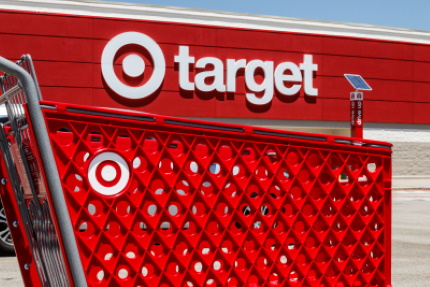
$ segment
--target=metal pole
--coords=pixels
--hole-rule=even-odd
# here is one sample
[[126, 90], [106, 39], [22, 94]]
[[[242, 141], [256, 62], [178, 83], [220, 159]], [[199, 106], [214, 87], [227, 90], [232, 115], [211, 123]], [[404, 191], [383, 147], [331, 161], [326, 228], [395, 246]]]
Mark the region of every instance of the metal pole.
[[359, 138], [363, 139], [363, 93], [361, 92], [355, 91], [357, 92], [351, 92], [350, 97], [350, 113], [351, 137]]

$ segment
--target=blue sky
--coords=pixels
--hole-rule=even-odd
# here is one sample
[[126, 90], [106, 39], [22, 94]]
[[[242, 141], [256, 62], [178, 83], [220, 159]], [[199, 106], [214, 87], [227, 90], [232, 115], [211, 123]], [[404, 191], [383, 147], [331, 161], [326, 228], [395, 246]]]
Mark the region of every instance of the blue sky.
[[430, 0], [411, 0], [407, 1], [401, 0], [259, 0], [187, 0], [129, 0], [125, 1], [117, 0], [113, 2], [121, 2], [136, 3], [194, 8], [253, 14], [281, 16], [308, 19], [367, 24], [430, 31]]

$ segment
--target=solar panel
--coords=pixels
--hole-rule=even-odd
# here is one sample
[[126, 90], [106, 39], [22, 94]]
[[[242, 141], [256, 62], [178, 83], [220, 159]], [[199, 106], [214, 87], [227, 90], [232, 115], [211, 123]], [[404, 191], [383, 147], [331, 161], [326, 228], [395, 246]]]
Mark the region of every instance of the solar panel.
[[344, 74], [345, 77], [356, 90], [372, 90], [372, 89], [365, 81], [360, 75]]

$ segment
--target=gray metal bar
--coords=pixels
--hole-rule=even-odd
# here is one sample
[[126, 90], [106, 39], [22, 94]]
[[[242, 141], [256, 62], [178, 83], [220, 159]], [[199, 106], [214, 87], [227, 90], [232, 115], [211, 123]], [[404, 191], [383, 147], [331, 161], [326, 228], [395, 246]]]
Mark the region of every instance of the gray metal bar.
[[65, 199], [63, 193], [54, 156], [52, 150], [43, 116], [39, 105], [38, 92], [37, 88], [32, 78], [25, 70], [14, 63], [0, 56], [0, 70], [5, 72], [18, 78], [25, 95], [29, 112], [31, 115], [31, 120], [37, 145], [40, 153], [43, 166], [55, 211], [66, 255], [73, 281], [75, 286], [87, 286], [85, 274], [81, 263], [78, 250]]

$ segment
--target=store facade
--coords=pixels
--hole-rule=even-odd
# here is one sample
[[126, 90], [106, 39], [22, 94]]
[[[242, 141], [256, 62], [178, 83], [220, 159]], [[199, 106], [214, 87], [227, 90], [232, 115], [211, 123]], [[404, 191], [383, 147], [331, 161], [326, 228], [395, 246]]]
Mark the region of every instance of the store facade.
[[136, 110], [164, 115], [197, 118], [283, 129], [342, 135], [349, 135], [349, 96], [353, 89], [343, 74], [357, 74], [364, 77], [373, 90], [364, 93], [364, 106], [365, 138], [394, 142], [393, 170], [394, 188], [430, 188], [430, 98], [427, 94], [430, 87], [430, 32], [340, 23], [334, 23], [275, 17], [237, 14], [156, 6], [127, 4], [96, 1], [4, 1], [0, 7], [0, 56], [16, 61], [22, 54], [30, 53], [34, 61], [43, 97], [47, 100], [94, 106]]

